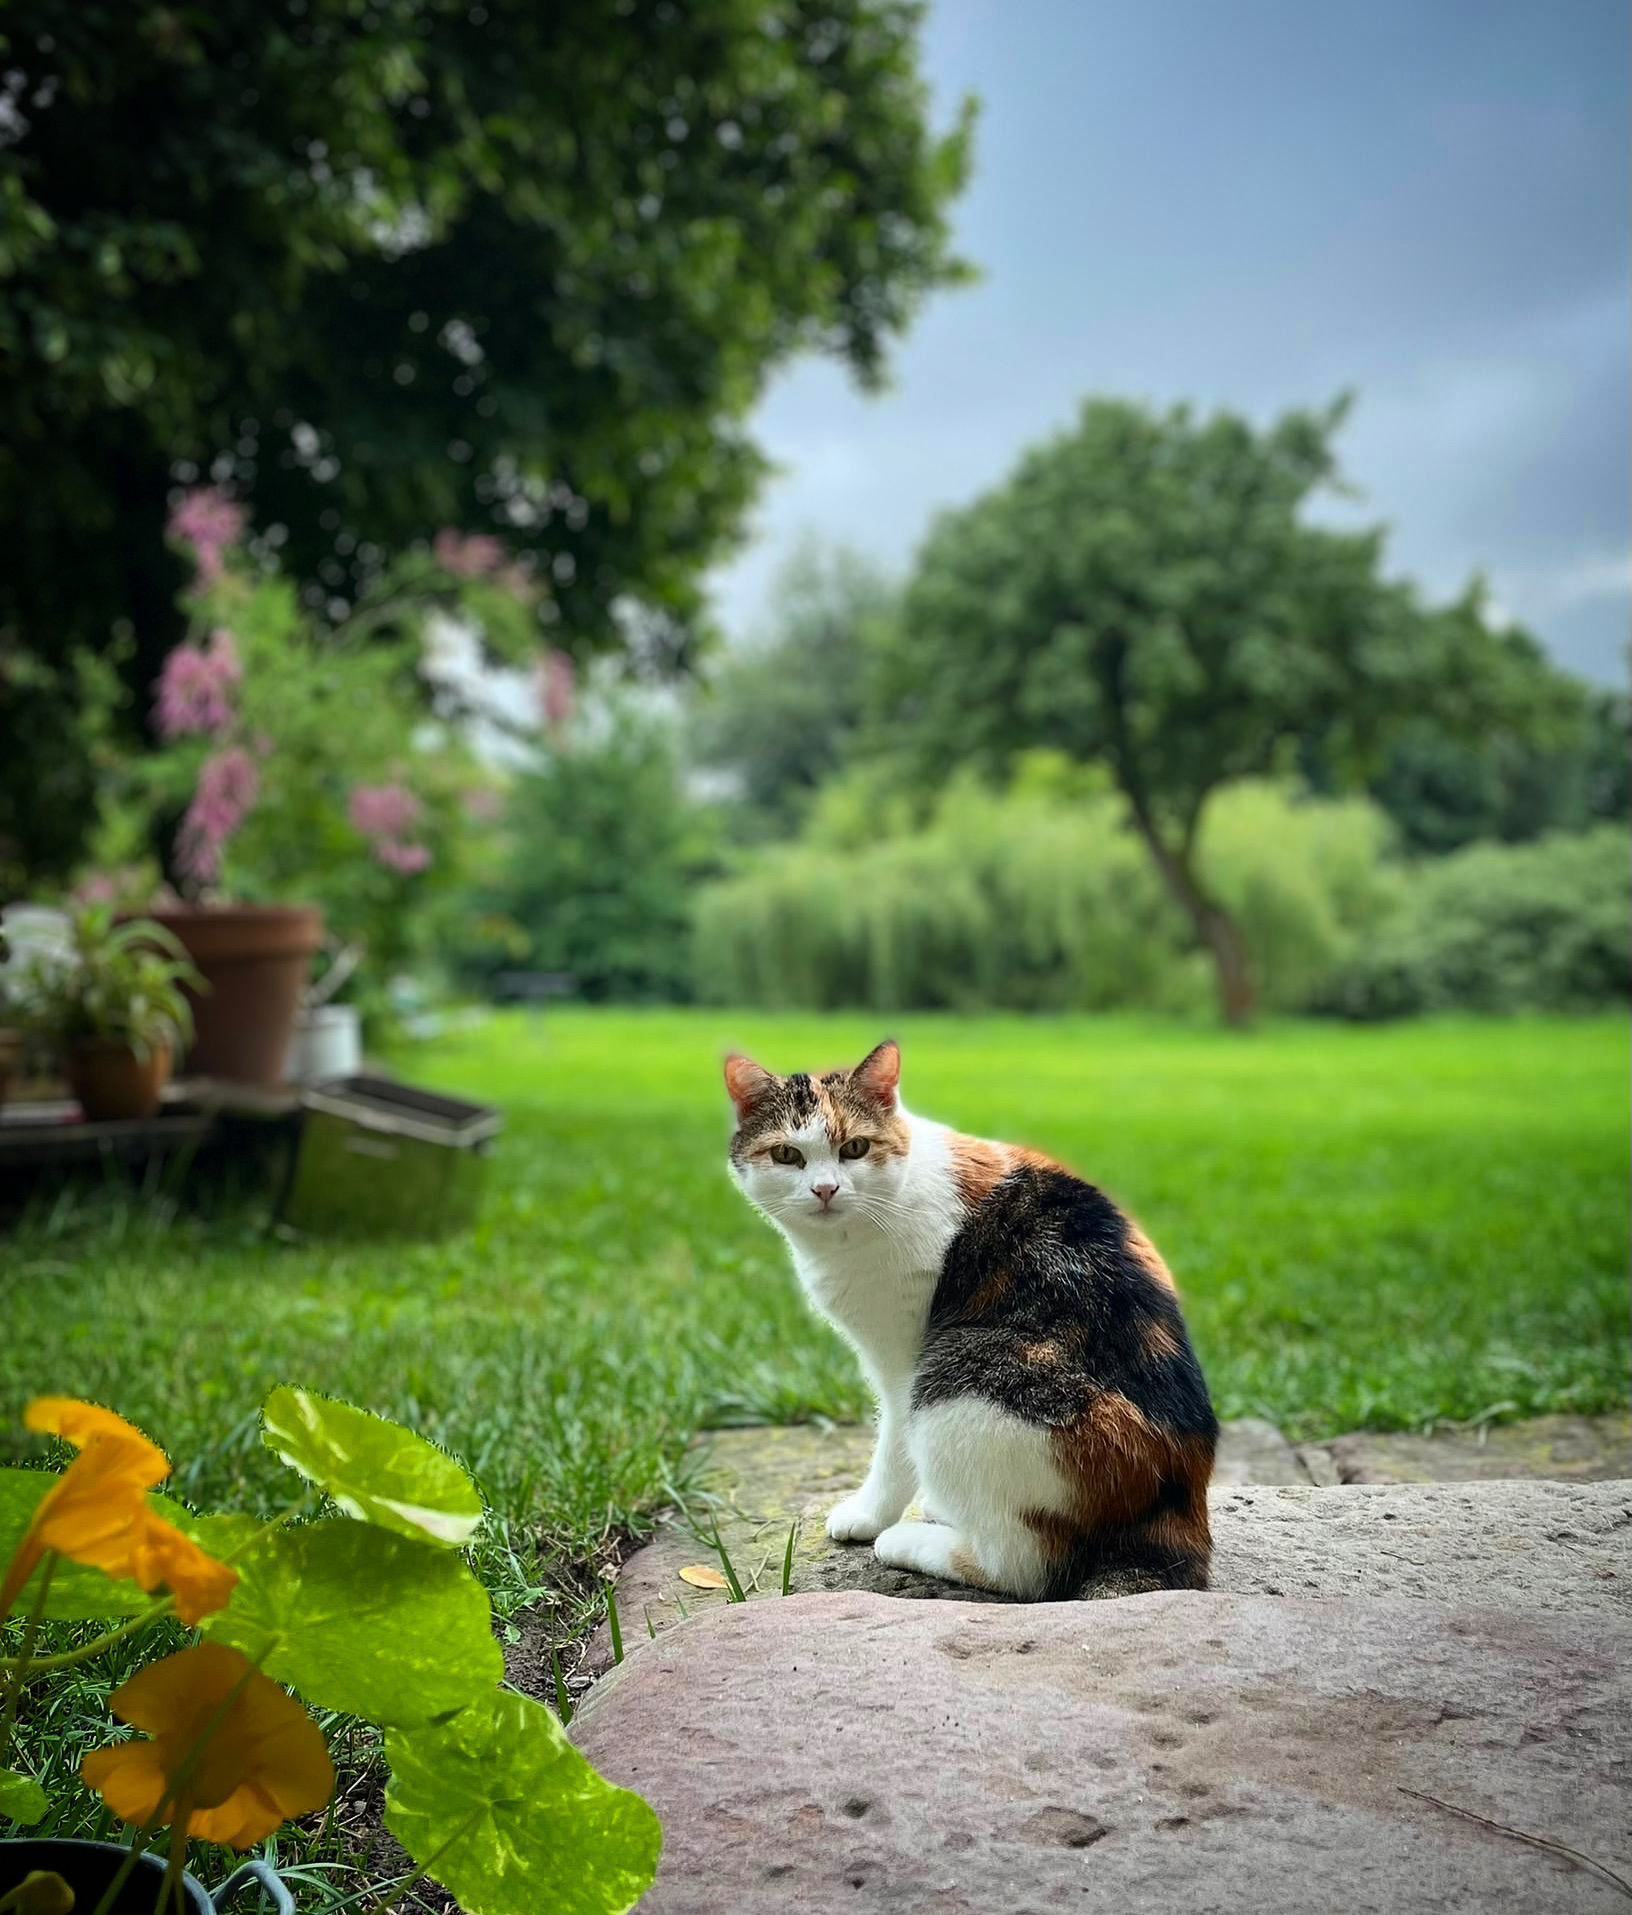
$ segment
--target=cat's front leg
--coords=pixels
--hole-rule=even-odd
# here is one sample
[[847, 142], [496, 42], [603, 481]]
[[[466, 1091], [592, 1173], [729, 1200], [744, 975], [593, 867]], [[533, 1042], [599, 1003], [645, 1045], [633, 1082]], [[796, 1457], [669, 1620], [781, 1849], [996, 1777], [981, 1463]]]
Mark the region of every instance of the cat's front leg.
[[828, 1513], [825, 1526], [830, 1537], [839, 1542], [871, 1542], [901, 1518], [916, 1488], [916, 1477], [904, 1441], [905, 1419], [889, 1401], [881, 1398], [875, 1450], [867, 1476], [861, 1488], [835, 1505]]

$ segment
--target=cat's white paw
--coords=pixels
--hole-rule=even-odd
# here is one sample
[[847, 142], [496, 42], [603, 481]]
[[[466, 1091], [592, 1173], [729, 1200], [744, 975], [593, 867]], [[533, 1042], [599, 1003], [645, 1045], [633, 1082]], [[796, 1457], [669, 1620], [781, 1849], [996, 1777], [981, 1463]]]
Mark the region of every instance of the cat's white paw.
[[957, 1539], [955, 1533], [945, 1526], [909, 1520], [898, 1522], [882, 1531], [875, 1540], [875, 1553], [880, 1561], [889, 1566], [953, 1580], [964, 1580], [951, 1562]]
[[826, 1520], [826, 1529], [829, 1536], [839, 1542], [873, 1542], [891, 1521], [890, 1513], [882, 1510], [863, 1492], [856, 1492], [842, 1500], [829, 1511]]

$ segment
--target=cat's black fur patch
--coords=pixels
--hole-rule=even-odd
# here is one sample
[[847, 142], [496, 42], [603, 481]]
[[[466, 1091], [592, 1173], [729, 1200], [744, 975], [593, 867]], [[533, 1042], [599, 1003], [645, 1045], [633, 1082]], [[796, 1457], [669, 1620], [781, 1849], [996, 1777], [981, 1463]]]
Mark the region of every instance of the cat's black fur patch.
[[[1063, 1170], [1027, 1166], [1010, 1172], [977, 1204], [948, 1248], [931, 1307], [913, 1389], [914, 1410], [967, 1396], [987, 1399], [1027, 1422], [1062, 1432], [1091, 1415], [1098, 1399], [1124, 1398], [1163, 1436], [1190, 1440], [1209, 1468], [1218, 1423], [1175, 1296], [1133, 1245], [1127, 1219], [1100, 1190]], [[1084, 1537], [1061, 1572], [1062, 1584], [1103, 1563], [1142, 1560], [1141, 1526], [1164, 1514], [1192, 1512], [1197, 1489], [1192, 1479], [1164, 1476], [1137, 1520]]]
[[[929, 1312], [925, 1343], [915, 1379], [914, 1408], [969, 1394], [987, 1397], [1028, 1421], [1059, 1427], [1082, 1413], [1095, 1392], [1118, 1390], [1153, 1422], [1175, 1434], [1216, 1438], [1217, 1420], [1175, 1296], [1130, 1249], [1126, 1218], [1101, 1191], [1066, 1172], [1025, 1167], [1010, 1173], [977, 1206], [948, 1248]], [[1165, 1331], [1175, 1350], [1151, 1354], [1148, 1335], [1152, 1324]], [[964, 1315], [983, 1289], [991, 1298], [971, 1321]], [[1058, 1363], [1039, 1357], [1052, 1344], [1061, 1352]], [[1011, 1279], [1000, 1287], [990, 1282], [1002, 1270]]]

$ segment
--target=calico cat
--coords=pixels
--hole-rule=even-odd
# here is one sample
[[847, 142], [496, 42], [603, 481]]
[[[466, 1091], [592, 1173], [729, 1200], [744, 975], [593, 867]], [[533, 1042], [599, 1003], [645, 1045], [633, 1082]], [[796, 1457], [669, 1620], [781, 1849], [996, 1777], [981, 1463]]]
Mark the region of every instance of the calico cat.
[[[808, 1298], [853, 1344], [879, 1405], [876, 1448], [864, 1485], [829, 1512], [826, 1529], [838, 1541], [871, 1542], [880, 1560], [893, 1566], [1025, 1598], [1063, 1599], [1100, 1571], [1130, 1572], [1159, 1587], [1205, 1588], [1211, 1554], [1207, 1496], [1218, 1426], [1166, 1266], [1144, 1233], [1101, 1192], [1037, 1152], [970, 1137], [910, 1114], [899, 1102], [900, 1050], [886, 1040], [852, 1070], [778, 1077], [740, 1054], [725, 1059], [725, 1080], [738, 1117], [729, 1160], [743, 1191], [785, 1235]], [[917, 1489], [930, 1521], [901, 1520]]]

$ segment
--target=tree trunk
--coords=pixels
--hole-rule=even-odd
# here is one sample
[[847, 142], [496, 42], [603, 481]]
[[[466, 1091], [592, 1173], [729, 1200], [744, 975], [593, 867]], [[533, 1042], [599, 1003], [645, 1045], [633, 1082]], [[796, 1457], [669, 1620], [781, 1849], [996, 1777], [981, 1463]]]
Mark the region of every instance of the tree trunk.
[[1226, 1024], [1240, 1029], [1251, 1022], [1257, 1009], [1257, 991], [1244, 938], [1231, 913], [1207, 895], [1195, 875], [1188, 854], [1180, 854], [1167, 844], [1146, 808], [1134, 800], [1133, 809], [1138, 829], [1172, 896], [1188, 916], [1213, 961], [1221, 1015]]

